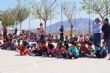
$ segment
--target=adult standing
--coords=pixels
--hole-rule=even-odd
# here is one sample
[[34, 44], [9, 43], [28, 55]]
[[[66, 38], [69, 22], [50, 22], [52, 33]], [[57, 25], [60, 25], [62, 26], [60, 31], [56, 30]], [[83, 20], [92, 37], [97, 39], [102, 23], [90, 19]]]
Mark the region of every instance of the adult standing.
[[3, 35], [4, 41], [7, 37], [7, 30], [6, 26], [3, 26]]
[[40, 23], [40, 28], [38, 29], [39, 31], [39, 35], [41, 38], [41, 35], [45, 35], [45, 31], [44, 27], [42, 23]]
[[0, 41], [2, 38], [2, 21], [0, 19]]
[[104, 39], [105, 47], [107, 48], [109, 56], [109, 60], [110, 58], [110, 30], [109, 19], [105, 18], [103, 23], [105, 24], [102, 26], [102, 32], [104, 33], [104, 37], [103, 35]]
[[16, 27], [14, 31], [14, 35], [17, 35], [18, 30], [17, 27]]
[[97, 18], [96, 17], [95, 22], [93, 26], [93, 33], [94, 45], [96, 47], [98, 47], [98, 45], [101, 45], [101, 36], [102, 30], [101, 32], [102, 26], [100, 22], [100, 20], [101, 19]]
[[64, 42], [64, 28], [62, 24], [61, 27], [59, 31], [60, 31], [60, 41], [63, 42]]
[[39, 34], [40, 40], [44, 41], [45, 39], [45, 37], [46, 33], [42, 23], [40, 23]]

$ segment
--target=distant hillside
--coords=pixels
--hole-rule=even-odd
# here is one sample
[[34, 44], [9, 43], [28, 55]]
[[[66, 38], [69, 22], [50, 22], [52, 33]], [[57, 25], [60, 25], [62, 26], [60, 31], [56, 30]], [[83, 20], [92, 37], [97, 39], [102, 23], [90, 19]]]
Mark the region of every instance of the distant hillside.
[[[73, 22], [72, 22], [74, 27], [73, 30], [73, 31], [78, 32], [79, 32], [83, 33], [88, 32], [89, 28], [89, 19], [87, 18], [80, 18], [73, 20]], [[58, 32], [60, 28], [61, 24], [61, 22], [58, 22], [52, 25], [48, 26], [47, 27], [47, 32]], [[64, 27], [65, 31], [71, 30], [70, 29], [70, 24], [69, 26], [68, 21], [63, 21], [62, 23]], [[90, 23], [92, 29], [93, 23], [92, 19], [90, 22], [91, 24]], [[91, 31], [92, 31], [92, 30], [91, 29]]]

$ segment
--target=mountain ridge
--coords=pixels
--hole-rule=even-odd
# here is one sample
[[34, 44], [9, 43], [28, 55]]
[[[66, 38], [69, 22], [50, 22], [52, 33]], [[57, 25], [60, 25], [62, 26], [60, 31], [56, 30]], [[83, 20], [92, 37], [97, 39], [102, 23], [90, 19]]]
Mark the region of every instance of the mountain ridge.
[[[72, 20], [73, 26], [73, 31], [76, 32], [85, 33], [89, 31], [89, 19], [87, 18], [76, 18], [78, 19], [74, 19]], [[47, 27], [46, 31], [49, 32], [58, 32], [60, 28], [61, 24], [61, 21], [60, 21], [58, 22], [57, 22], [51, 25], [47, 26]], [[65, 32], [66, 31], [70, 30], [70, 26], [67, 20], [63, 21], [62, 20], [62, 24], [64, 27]], [[94, 20], [90, 20], [90, 28], [92, 29], [90, 29], [92, 32], [93, 21]], [[83, 25], [84, 25], [84, 26], [83, 27]], [[79, 30], [79, 28], [80, 28], [80, 29]], [[85, 30], [85, 28], [86, 28], [86, 29]]]

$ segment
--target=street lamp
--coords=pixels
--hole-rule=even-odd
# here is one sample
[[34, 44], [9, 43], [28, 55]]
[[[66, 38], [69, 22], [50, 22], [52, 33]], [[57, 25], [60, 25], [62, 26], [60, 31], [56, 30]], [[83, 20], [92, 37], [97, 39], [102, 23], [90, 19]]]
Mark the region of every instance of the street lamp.
[[[51, 15], [51, 9], [53, 5], [54, 5], [57, 0], [54, 0], [52, 4], [50, 6], [50, 26], [52, 22], [51, 19], [52, 21], [52, 15], [51, 17], [52, 13]], [[50, 29], [50, 34], [51, 32], [51, 27]]]
[[0, 34], [2, 34], [2, 21], [0, 19]]
[[91, 33], [91, 22], [90, 21], [91, 17], [90, 13], [91, 9], [90, 10], [91, 2], [90, 0], [89, 1], [89, 37]]
[[2, 13], [0, 13], [0, 36], [2, 33]]
[[0, 11], [0, 22], [2, 19], [2, 13]]
[[29, 12], [29, 30], [31, 33], [31, 14]]
[[[20, 14], [21, 4], [21, 0], [17, 0], [18, 4], [18, 9], [17, 14], [21, 15]], [[18, 21], [18, 22], [20, 25], [20, 34], [22, 30], [22, 28], [21, 23]], [[18, 17], [19, 17], [19, 16], [18, 15]]]

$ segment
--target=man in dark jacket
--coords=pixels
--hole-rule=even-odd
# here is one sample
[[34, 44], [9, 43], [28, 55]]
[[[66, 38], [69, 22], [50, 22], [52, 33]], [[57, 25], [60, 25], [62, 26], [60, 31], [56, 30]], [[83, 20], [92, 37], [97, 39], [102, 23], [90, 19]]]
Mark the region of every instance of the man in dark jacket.
[[18, 30], [17, 27], [16, 27], [14, 31], [14, 35], [17, 35]]
[[6, 26], [3, 26], [3, 35], [6, 39], [7, 34], [7, 30]]
[[110, 30], [109, 19], [105, 18], [104, 21], [104, 25], [102, 27], [102, 31], [104, 34], [104, 39], [105, 45], [108, 51], [109, 57], [110, 60]]
[[7, 29], [5, 25], [3, 27], [3, 43], [6, 43], [7, 37]]
[[62, 24], [61, 27], [59, 31], [60, 31], [60, 41], [63, 42], [64, 42], [64, 28]]

